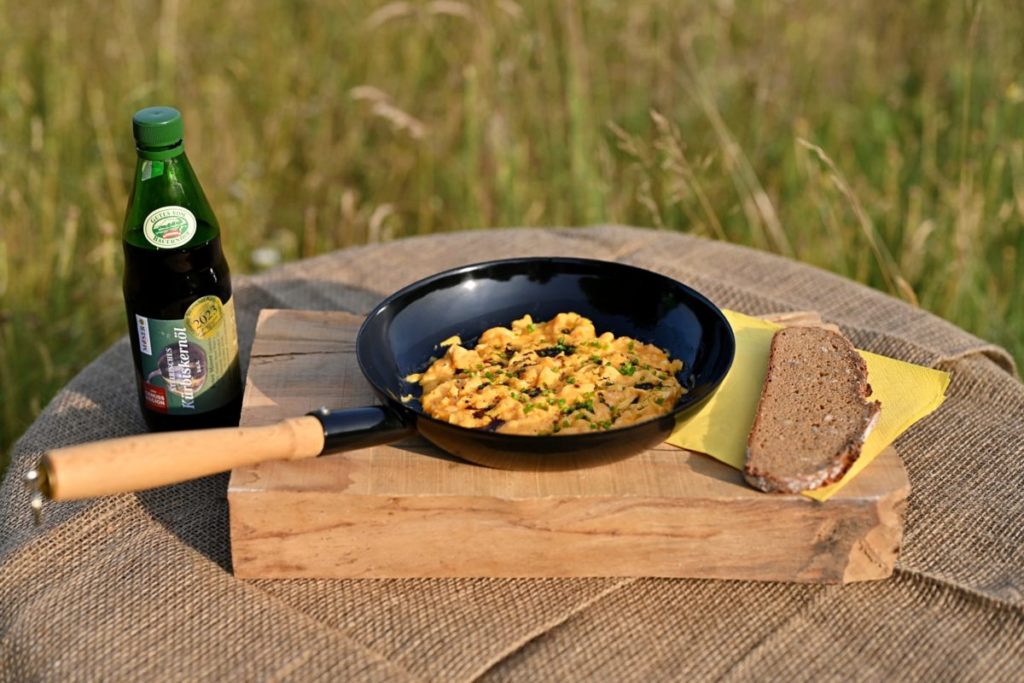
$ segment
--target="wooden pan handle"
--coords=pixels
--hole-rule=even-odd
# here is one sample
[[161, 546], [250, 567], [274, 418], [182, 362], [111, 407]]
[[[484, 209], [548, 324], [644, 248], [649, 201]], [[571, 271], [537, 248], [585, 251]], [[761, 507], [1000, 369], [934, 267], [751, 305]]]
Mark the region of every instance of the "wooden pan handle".
[[82, 444], [48, 451], [41, 458], [39, 467], [40, 487], [45, 495], [54, 500], [73, 500], [147, 489], [226, 471], [239, 466], [271, 460], [290, 460], [318, 456], [324, 448], [324, 426], [315, 416], [303, 416], [260, 427], [241, 427], [147, 434]]

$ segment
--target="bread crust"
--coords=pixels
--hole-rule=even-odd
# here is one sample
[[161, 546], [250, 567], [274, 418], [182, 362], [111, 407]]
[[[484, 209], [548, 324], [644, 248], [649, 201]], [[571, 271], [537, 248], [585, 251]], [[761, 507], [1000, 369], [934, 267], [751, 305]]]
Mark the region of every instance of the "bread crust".
[[[748, 438], [744, 477], [751, 486], [765, 492], [796, 493], [832, 484], [841, 479], [860, 455], [864, 441], [876, 423], [881, 407], [880, 402], [867, 400], [873, 391], [867, 381], [867, 367], [862, 357], [844, 336], [833, 331], [813, 328], [784, 328], [773, 336], [768, 369], [754, 421]], [[831, 356], [827, 368], [818, 362], [815, 368], [796, 381], [783, 371], [781, 364], [785, 362], [793, 363], [793, 353], [799, 353], [800, 344], [825, 344], [836, 353], [844, 373], [853, 372], [855, 386], [842, 388], [850, 395], [839, 397], [859, 410], [855, 422], [846, 426], [842, 444], [830, 453], [822, 454], [820, 463], [794, 470], [777, 466], [780, 458], [785, 462], [786, 454], [762, 453], [757, 443], [763, 440], [764, 430], [778, 427], [778, 411], [807, 407], [794, 402], [788, 405], [779, 405], [779, 390], [788, 389], [796, 394], [834, 391], [836, 369]], [[799, 412], [797, 423], [790, 437], [795, 441], [808, 432], [797, 433], [798, 430], [808, 430], [826, 420], [824, 404], [818, 412], [816, 402], [812, 400], [812, 410]], [[768, 421], [774, 422], [766, 428]]]

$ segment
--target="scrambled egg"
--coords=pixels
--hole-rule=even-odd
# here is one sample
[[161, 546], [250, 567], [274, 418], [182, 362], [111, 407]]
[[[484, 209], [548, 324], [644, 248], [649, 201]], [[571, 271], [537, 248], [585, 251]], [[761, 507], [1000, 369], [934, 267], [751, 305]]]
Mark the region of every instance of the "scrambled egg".
[[464, 427], [524, 435], [576, 434], [629, 426], [670, 412], [684, 391], [675, 376], [684, 366], [658, 347], [607, 332], [597, 335], [592, 321], [575, 313], [560, 313], [546, 323], [536, 323], [527, 315], [511, 323], [511, 328], [495, 327], [483, 332], [475, 349], [464, 348], [458, 337], [446, 340], [446, 352], [421, 375], [411, 375], [406, 380], [419, 383], [423, 389], [421, 404], [428, 415]]

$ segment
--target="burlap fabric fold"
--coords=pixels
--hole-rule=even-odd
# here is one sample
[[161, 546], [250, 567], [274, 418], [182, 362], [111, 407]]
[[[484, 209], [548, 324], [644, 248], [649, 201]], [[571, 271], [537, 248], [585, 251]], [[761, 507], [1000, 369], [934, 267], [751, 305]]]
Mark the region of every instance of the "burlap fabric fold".
[[225, 476], [104, 500], [49, 506], [44, 528], [33, 528], [19, 476], [47, 448], [142, 431], [125, 339], [105, 352], [64, 388], [14, 448], [12, 468], [0, 488], [0, 681], [41, 680], [704, 680], [1011, 680], [1024, 674], [1024, 391], [1009, 354], [931, 315], [825, 272], [755, 251], [678, 234], [618, 227], [582, 229], [494, 230], [435, 236], [346, 250], [240, 280], [235, 289], [244, 354], [251, 342], [257, 311], [264, 306], [365, 311], [384, 295], [420, 277], [454, 265], [514, 255], [571, 255], [622, 261], [665, 273], [698, 288], [720, 305], [751, 314], [817, 309], [864, 349], [953, 372], [948, 399], [941, 409], [911, 429], [897, 442], [912, 483], [904, 545], [896, 572], [889, 581], [839, 586], [654, 579], [237, 581], [230, 572]]

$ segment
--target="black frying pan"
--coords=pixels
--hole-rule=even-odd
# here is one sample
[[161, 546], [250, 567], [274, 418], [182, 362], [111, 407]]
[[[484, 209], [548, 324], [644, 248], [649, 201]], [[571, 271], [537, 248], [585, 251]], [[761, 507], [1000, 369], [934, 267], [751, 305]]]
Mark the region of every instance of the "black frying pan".
[[[700, 293], [663, 275], [619, 263], [569, 258], [526, 258], [495, 261], [461, 267], [423, 279], [389, 296], [370, 312], [357, 335], [357, 358], [362, 371], [383, 405], [331, 411], [326, 409], [266, 427], [224, 429], [145, 435], [76, 446], [47, 453], [34, 473], [37, 487], [54, 499], [79, 498], [154, 487], [265, 460], [301, 458], [394, 441], [415, 431], [447, 452], [474, 463], [497, 468], [546, 470], [586, 467], [619, 459], [642, 451], [666, 439], [678, 419], [696, 409], [715, 391], [732, 364], [735, 346], [732, 330], [719, 309]], [[440, 352], [439, 341], [458, 334], [469, 348], [483, 331], [529, 314], [539, 322], [570, 310], [592, 319], [598, 332], [608, 331], [657, 345], [684, 363], [678, 378], [687, 391], [667, 415], [625, 428], [575, 435], [522, 436], [458, 427], [425, 415], [419, 402], [419, 387], [403, 379], [411, 373], [423, 371]], [[400, 398], [411, 394], [415, 399], [404, 403]]]

